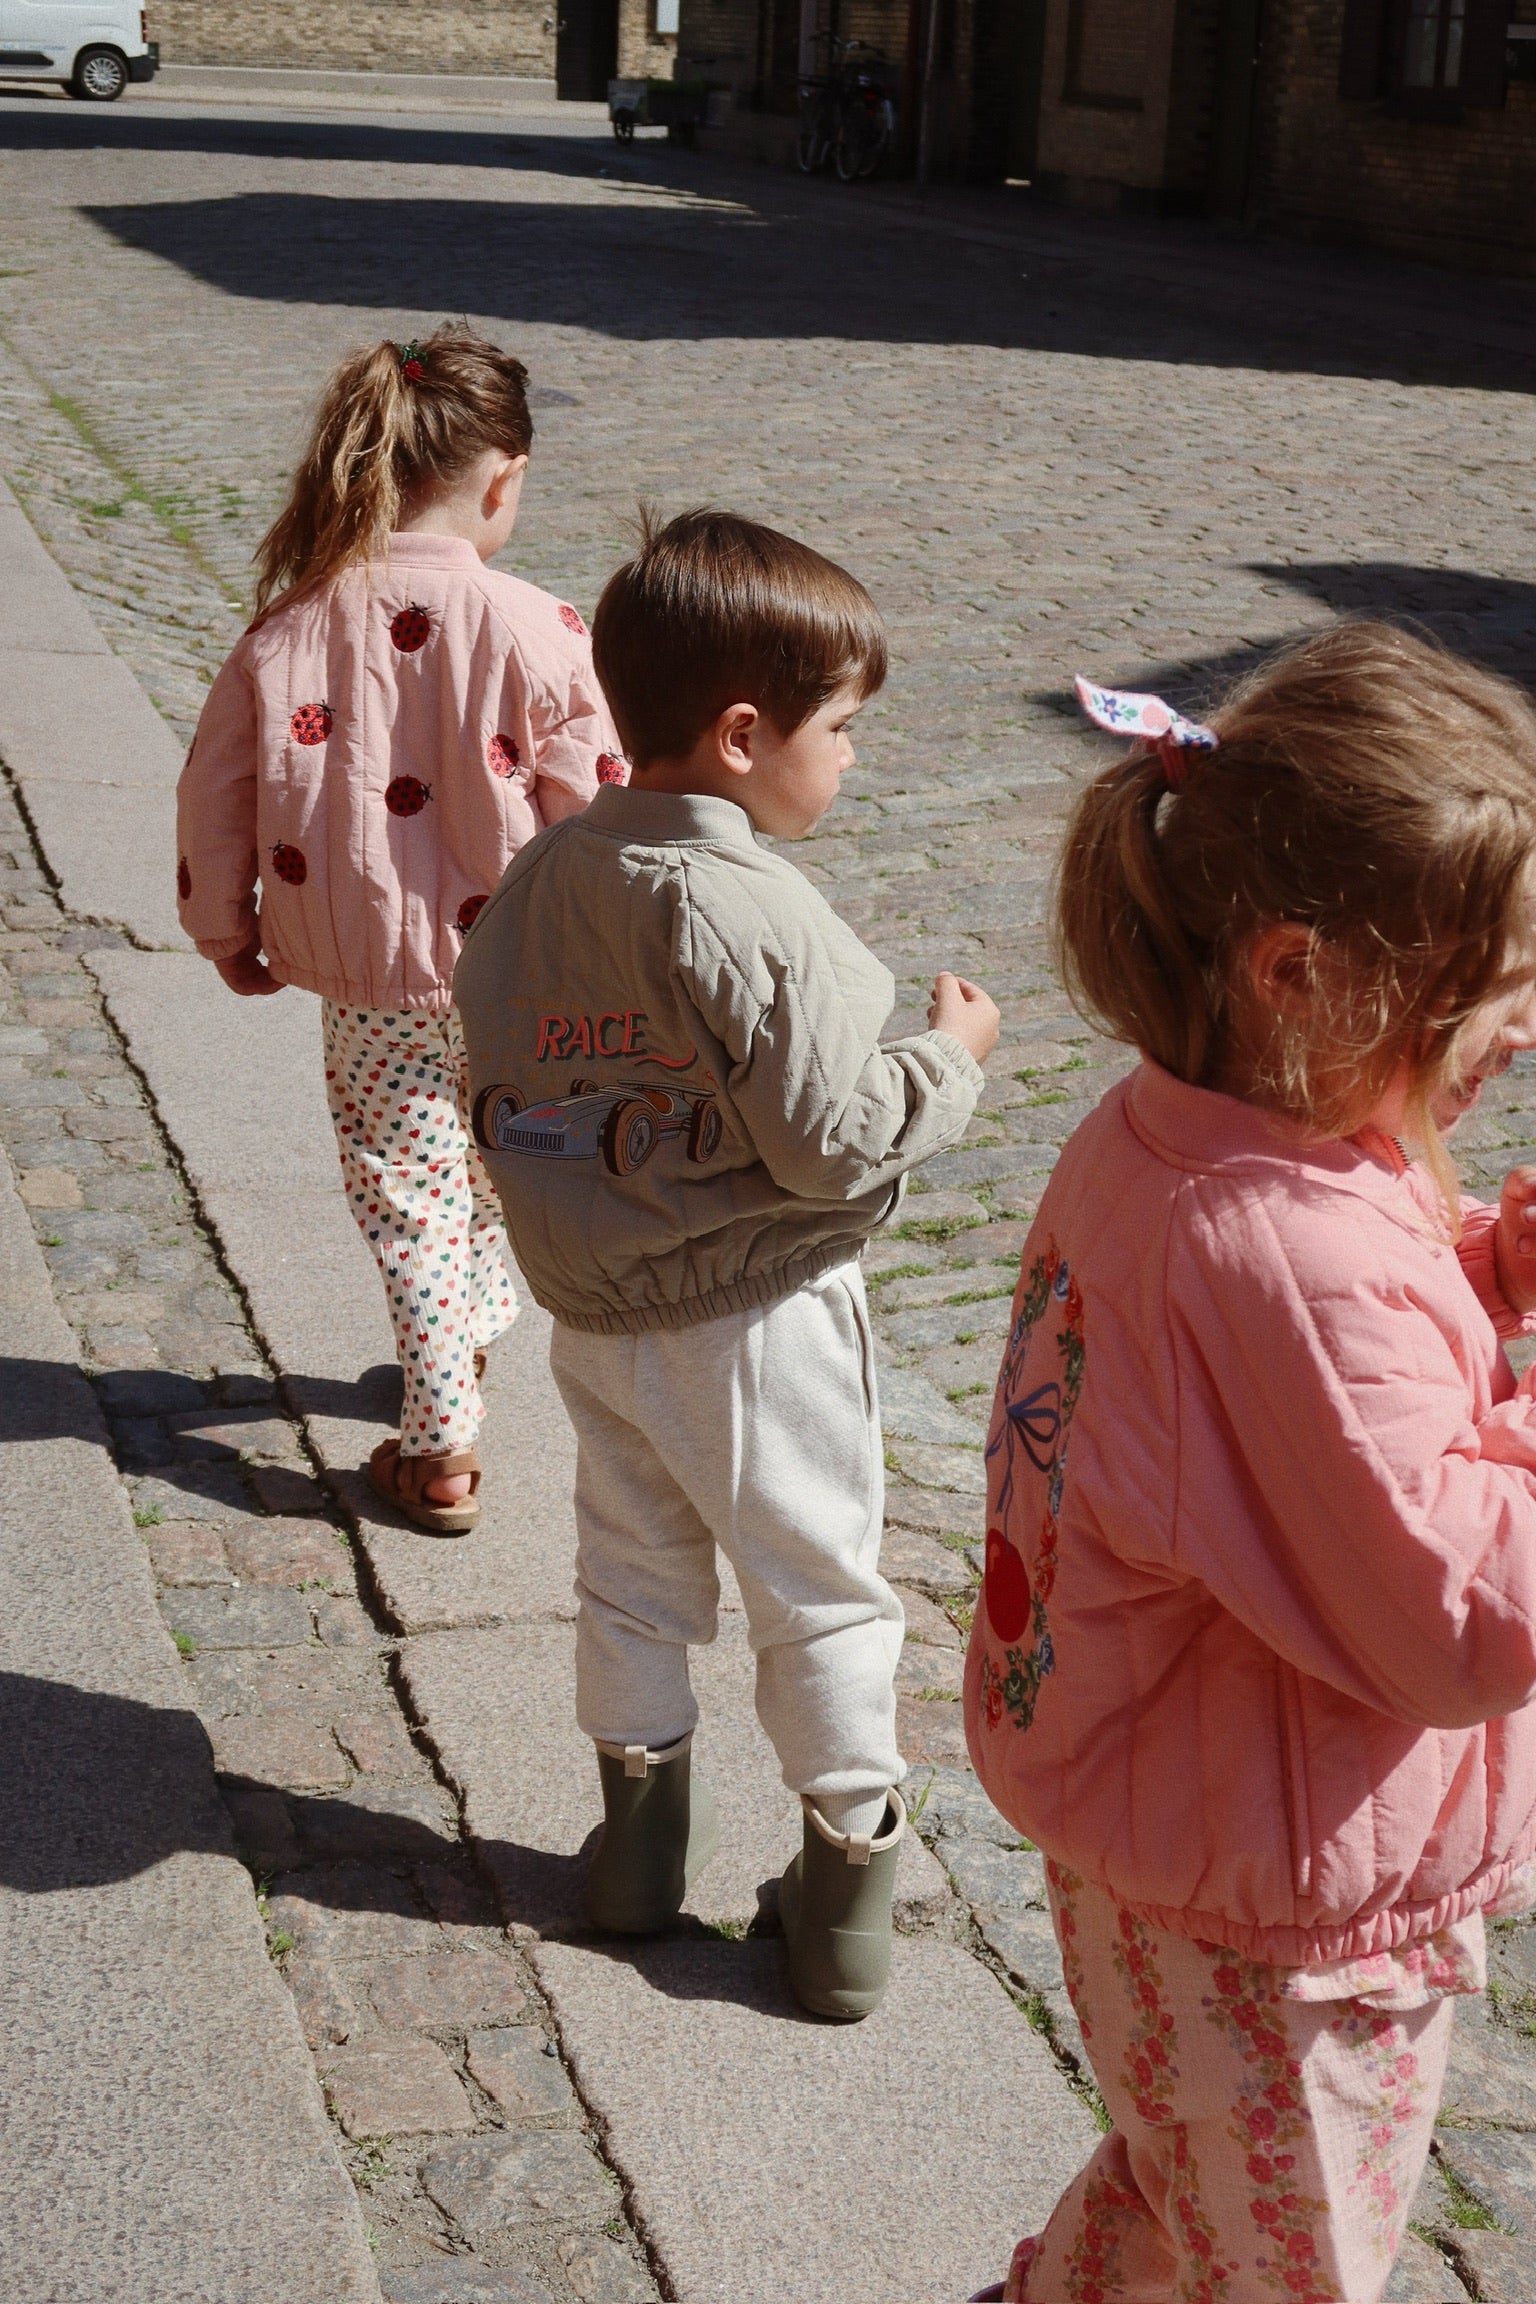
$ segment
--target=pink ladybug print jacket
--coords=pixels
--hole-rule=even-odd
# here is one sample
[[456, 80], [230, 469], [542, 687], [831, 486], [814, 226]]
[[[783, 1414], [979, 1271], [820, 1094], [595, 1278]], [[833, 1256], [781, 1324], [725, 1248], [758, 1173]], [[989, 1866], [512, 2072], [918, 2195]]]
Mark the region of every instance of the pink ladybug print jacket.
[[177, 878], [181, 923], [206, 958], [228, 958], [258, 932], [262, 950], [284, 981], [355, 1006], [446, 1011], [464, 933], [516, 852], [546, 825], [582, 811], [599, 786], [627, 773], [579, 617], [540, 589], [484, 566], [467, 540], [405, 532], [392, 537], [387, 560], [351, 568], [326, 587], [281, 609], [240, 641], [211, 688], [179, 785]]

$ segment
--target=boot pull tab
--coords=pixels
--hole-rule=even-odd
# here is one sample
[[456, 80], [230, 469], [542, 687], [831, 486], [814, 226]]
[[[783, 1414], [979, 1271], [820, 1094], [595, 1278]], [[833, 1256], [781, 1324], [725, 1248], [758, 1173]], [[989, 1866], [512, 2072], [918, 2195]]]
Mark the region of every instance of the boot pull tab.
[[870, 1864], [873, 1836], [867, 1833], [859, 1834], [849, 1833], [847, 1837], [847, 1860], [850, 1865], [864, 1867]]
[[624, 1747], [624, 1770], [626, 1778], [644, 1778], [647, 1774], [649, 1762], [649, 1750], [645, 1744], [629, 1744]]

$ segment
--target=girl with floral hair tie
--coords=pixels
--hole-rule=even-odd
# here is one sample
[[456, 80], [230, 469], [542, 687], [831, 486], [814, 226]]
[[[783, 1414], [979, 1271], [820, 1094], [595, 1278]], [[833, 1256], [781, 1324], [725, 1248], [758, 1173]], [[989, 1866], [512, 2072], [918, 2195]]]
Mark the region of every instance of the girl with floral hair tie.
[[319, 994], [327, 1087], [350, 1207], [381, 1270], [405, 1385], [400, 1433], [373, 1452], [368, 1479], [389, 1504], [434, 1535], [459, 1535], [478, 1519], [480, 1384], [486, 1349], [517, 1311], [501, 1214], [470, 1133], [464, 1050], [450, 984], [462, 943], [513, 855], [545, 826], [582, 810], [600, 784], [627, 776], [577, 611], [486, 563], [509, 542], [533, 439], [523, 363], [462, 327], [444, 326], [423, 342], [377, 344], [346, 359], [326, 388], [287, 504], [260, 546], [256, 618], [213, 683], [180, 782], [178, 888], [182, 925], [234, 993], [252, 997], [295, 985]]
[[1485, 1984], [1484, 1918], [1531, 1902], [1536, 1787], [1536, 1375], [1516, 1380], [1500, 1340], [1536, 1328], [1536, 1168], [1514, 1171], [1496, 1208], [1460, 1196], [1443, 1137], [1536, 1034], [1536, 716], [1517, 689], [1397, 629], [1344, 622], [1262, 666], [1199, 728], [1154, 699], [1079, 687], [1092, 717], [1136, 741], [1083, 792], [1068, 833], [1058, 898], [1059, 961], [1082, 1012], [1141, 1056], [1062, 1152], [1027, 1242], [989, 1437], [989, 1534], [964, 1699], [972, 1758], [998, 1808], [1041, 1850], [1067, 1985], [1112, 2128], [994, 2295], [1022, 2304], [1377, 2304], [1401, 2243], [1440, 2101], [1456, 1997]]

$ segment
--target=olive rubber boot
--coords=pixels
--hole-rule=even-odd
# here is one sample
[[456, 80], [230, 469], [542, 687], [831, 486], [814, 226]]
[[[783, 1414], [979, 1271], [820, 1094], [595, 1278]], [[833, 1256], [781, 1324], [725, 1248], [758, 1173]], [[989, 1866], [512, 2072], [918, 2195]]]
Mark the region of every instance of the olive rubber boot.
[[780, 1882], [779, 1909], [789, 1954], [791, 1988], [802, 2007], [815, 2015], [847, 2021], [864, 2018], [879, 2004], [889, 1981], [892, 1939], [892, 1902], [899, 1846], [907, 1824], [902, 1796], [893, 1787], [878, 1835], [840, 1834], [825, 1821], [811, 1798], [803, 1795], [804, 1835], [802, 1851], [790, 1863]]
[[584, 1898], [588, 1920], [603, 1931], [641, 1935], [659, 1932], [676, 1917], [691, 1883], [718, 1848], [719, 1830], [714, 1796], [706, 1783], [690, 1784], [691, 1733], [663, 1751], [598, 1742], [597, 1751], [606, 1818], [586, 1875]]

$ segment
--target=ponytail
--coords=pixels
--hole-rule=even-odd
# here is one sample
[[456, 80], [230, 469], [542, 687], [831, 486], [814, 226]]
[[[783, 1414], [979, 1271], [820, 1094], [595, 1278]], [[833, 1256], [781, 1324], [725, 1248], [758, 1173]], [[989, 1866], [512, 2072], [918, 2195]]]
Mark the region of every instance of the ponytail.
[[1074, 813], [1059, 872], [1053, 951], [1063, 982], [1080, 1012], [1116, 1037], [1125, 1038], [1181, 1079], [1199, 1082], [1210, 1064], [1217, 1022], [1210, 993], [1209, 954], [1196, 950], [1168, 888], [1157, 828], [1160, 807], [1170, 799], [1163, 762], [1157, 751], [1138, 751], [1100, 776], [1085, 790]]
[[421, 344], [382, 343], [351, 355], [336, 372], [322, 397], [308, 447], [295, 475], [288, 503], [257, 548], [256, 625], [279, 606], [326, 583], [350, 564], [382, 555], [401, 519], [425, 492], [454, 483], [487, 448], [513, 456], [526, 454], [533, 440], [523, 363], [460, 326], [446, 324]]

